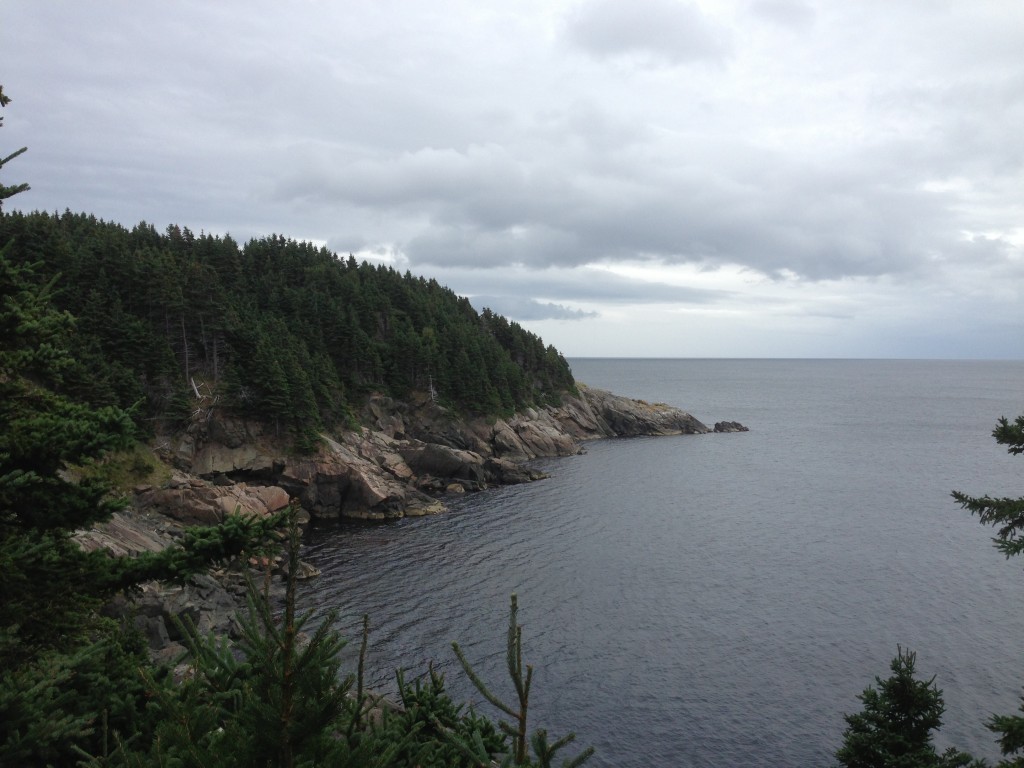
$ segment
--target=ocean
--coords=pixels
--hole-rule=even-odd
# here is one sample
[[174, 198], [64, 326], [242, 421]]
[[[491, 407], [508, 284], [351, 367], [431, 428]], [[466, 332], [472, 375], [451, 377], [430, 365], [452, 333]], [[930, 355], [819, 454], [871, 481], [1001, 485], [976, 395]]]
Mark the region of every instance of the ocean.
[[452, 695], [491, 712], [462, 674], [449, 643], [457, 640], [497, 694], [514, 696], [503, 669], [509, 594], [518, 594], [526, 660], [535, 667], [530, 724], [557, 736], [574, 730], [579, 745], [597, 747], [592, 766], [829, 766], [845, 727], [843, 714], [861, 710], [857, 695], [878, 676], [887, 677], [898, 646], [916, 651], [918, 674], [943, 690], [947, 710], [936, 742], [992, 759], [999, 750], [983, 723], [991, 714], [1017, 711], [1024, 671], [1024, 560], [1006, 560], [991, 544], [991, 532], [951, 501], [950, 490], [1005, 496], [1024, 496], [1024, 457], [1012, 457], [990, 437], [997, 418], [1024, 412], [1024, 361], [973, 361], [572, 359], [576, 380], [632, 397], [679, 406], [703, 421], [738, 420], [751, 429], [747, 433], [605, 440], [588, 443], [585, 455], [537, 462], [551, 478], [455, 498], [447, 514], [375, 525], [318, 526], [309, 531], [303, 556], [324, 571], [302, 598], [319, 612], [338, 608], [353, 670], [361, 615], [371, 616], [370, 685], [393, 692], [395, 667], [406, 667], [408, 677], [425, 673], [429, 662], [444, 673]]

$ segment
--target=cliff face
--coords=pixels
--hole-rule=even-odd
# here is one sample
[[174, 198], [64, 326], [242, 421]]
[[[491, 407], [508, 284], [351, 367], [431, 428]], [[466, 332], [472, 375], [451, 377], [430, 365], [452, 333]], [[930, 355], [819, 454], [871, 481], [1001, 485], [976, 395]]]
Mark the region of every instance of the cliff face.
[[[579, 396], [566, 396], [560, 405], [528, 410], [506, 419], [462, 419], [424, 398], [416, 402], [398, 402], [385, 397], [370, 398], [362, 414], [364, 427], [327, 439], [317, 456], [295, 458], [263, 424], [216, 417], [193, 423], [186, 432], [161, 440], [157, 450], [176, 470], [160, 486], [140, 485], [134, 489], [132, 509], [75, 536], [83, 548], [130, 555], [169, 547], [185, 525], [214, 524], [233, 511], [256, 516], [271, 515], [297, 497], [310, 517], [382, 520], [443, 512], [445, 494], [479, 491], [489, 486], [533, 481], [545, 475], [527, 464], [531, 459], [581, 454], [584, 441], [610, 437], [699, 434], [711, 431], [743, 431], [747, 428], [734, 422], [722, 422], [712, 430], [683, 410], [618, 396], [578, 384]], [[234, 617], [240, 595], [246, 592], [241, 572], [223, 571], [196, 578], [183, 588], [148, 584], [132, 606], [117, 600], [106, 609], [111, 615], [128, 616], [146, 634], [155, 657], [173, 659], [182, 650], [176, 622], [188, 618], [202, 631], [236, 635], [239, 627]], [[317, 574], [306, 566], [303, 577]]]
[[378, 520], [442, 512], [445, 506], [438, 496], [539, 479], [543, 474], [523, 464], [535, 458], [577, 455], [585, 441], [608, 437], [697, 434], [712, 431], [687, 412], [662, 404], [650, 404], [579, 384], [579, 396], [566, 396], [560, 405], [526, 410], [507, 419], [463, 419], [426, 399], [402, 403], [383, 396], [371, 397], [362, 413], [364, 428], [329, 439], [316, 457], [293, 458], [259, 424], [213, 418], [164, 445], [167, 457], [188, 476], [166, 489], [139, 489], [138, 504], [188, 522], [212, 522], [238, 505], [244, 513], [263, 514], [281, 508], [290, 496], [297, 497], [312, 516], [326, 519], [349, 518]]

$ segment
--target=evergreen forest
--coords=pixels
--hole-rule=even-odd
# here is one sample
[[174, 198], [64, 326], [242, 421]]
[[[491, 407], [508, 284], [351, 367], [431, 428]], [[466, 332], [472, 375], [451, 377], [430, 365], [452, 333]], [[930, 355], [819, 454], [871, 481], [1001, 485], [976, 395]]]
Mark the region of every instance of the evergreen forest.
[[229, 236], [197, 234], [173, 224], [161, 232], [146, 222], [129, 229], [85, 214], [10, 213], [0, 215], [0, 243], [8, 244], [7, 257], [15, 267], [32, 266], [34, 279], [53, 287], [54, 308], [74, 316], [74, 370], [66, 372], [67, 393], [95, 407], [114, 406], [130, 409], [138, 425], [185, 420], [195, 392], [216, 399], [219, 407], [267, 421], [292, 438], [297, 450], [311, 450], [320, 430], [346, 424], [368, 392], [380, 391], [402, 400], [414, 392], [432, 392], [439, 402], [465, 414], [506, 415], [521, 407], [554, 401], [575, 383], [563, 355], [534, 334], [486, 308], [477, 313], [468, 300], [432, 280], [336, 255], [327, 249], [277, 235], [252, 240], [241, 246]]

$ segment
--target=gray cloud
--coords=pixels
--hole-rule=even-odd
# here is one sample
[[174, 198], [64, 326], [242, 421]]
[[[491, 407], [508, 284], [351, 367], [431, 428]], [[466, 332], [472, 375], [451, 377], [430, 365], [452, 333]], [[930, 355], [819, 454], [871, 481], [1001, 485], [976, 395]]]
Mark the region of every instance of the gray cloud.
[[707, 306], [735, 299], [737, 295], [726, 290], [682, 286], [627, 277], [600, 269], [502, 269], [498, 270], [455, 268], [430, 271], [462, 295], [498, 297], [507, 306], [515, 296], [529, 296], [552, 302], [589, 305], [619, 305], [668, 304], [682, 306]]
[[[797, 326], [824, 340], [843, 322], [858, 350], [872, 349], [870, 317], [886, 315], [918, 339], [932, 327], [939, 337], [921, 349], [961, 348], [983, 314], [997, 339], [984, 348], [1021, 348], [1007, 330], [1020, 322], [1024, 191], [1024, 62], [1018, 54], [1024, 7], [1016, 4], [832, 2], [821, 0], [724, 0], [720, 3], [560, 1], [329, 4], [182, 0], [172, 5], [8, 0], [0, 32], [5, 92], [11, 95], [0, 144], [31, 149], [10, 172], [33, 189], [13, 202], [25, 208], [85, 210], [130, 226], [142, 219], [247, 237], [277, 232], [384, 260], [436, 277], [466, 295], [489, 297], [572, 343], [592, 343], [582, 330], [611, 321], [675, 327], [681, 315], [721, 329], [749, 321], [770, 345]], [[642, 265], [649, 280], [622, 277], [621, 264]], [[937, 318], [931, 308], [941, 295], [946, 313]], [[679, 288], [682, 274], [695, 276], [693, 286]]]
[[[796, 173], [788, 169], [737, 176], [684, 169], [676, 178], [662, 171], [643, 181], [623, 182], [621, 178], [594, 176], [584, 184], [567, 184], [545, 169], [528, 168], [507, 157], [495, 158], [483, 151], [464, 155], [449, 153], [423, 158], [404, 158], [388, 168], [351, 169], [347, 189], [333, 189], [338, 198], [368, 208], [378, 205], [406, 208], [429, 218], [429, 226], [400, 244], [413, 265], [486, 267], [514, 263], [543, 267], [555, 265], [572, 266], [619, 258], [656, 258], [670, 263], [741, 264], [769, 274], [788, 271], [814, 279], [911, 271], [953, 236], [961, 222], [948, 197], [890, 184], [886, 179], [835, 168]], [[765, 156], [765, 166], [778, 160]]]
[[530, 321], [556, 319], [561, 320], [582, 320], [595, 317], [599, 313], [570, 308], [563, 305], [547, 302], [540, 302], [533, 299], [519, 297], [472, 295], [470, 299], [472, 304], [479, 310], [487, 308], [512, 320], [526, 322]]
[[754, 0], [749, 6], [755, 15], [780, 25], [793, 28], [806, 28], [814, 23], [816, 16], [814, 9], [810, 5], [800, 0]]
[[628, 4], [610, 0], [586, 0], [567, 19], [565, 34], [570, 42], [590, 54], [599, 57], [637, 56], [659, 62], [677, 64], [701, 61], [721, 62], [728, 54], [727, 35], [704, 17], [695, 6], [674, 0], [635, 0]]

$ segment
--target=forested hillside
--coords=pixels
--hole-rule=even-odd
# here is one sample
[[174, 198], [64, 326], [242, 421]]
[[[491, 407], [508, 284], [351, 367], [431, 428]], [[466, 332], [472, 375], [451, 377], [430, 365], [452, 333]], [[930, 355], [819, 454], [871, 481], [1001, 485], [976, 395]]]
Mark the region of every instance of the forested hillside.
[[[527, 742], [526, 717], [529, 674], [517, 669], [520, 729], [507, 731], [448, 699], [440, 676], [400, 684], [401, 708], [381, 705], [362, 688], [362, 650], [357, 674], [342, 675], [339, 653], [344, 644], [328, 617], [300, 643], [300, 632], [312, 616], [295, 614], [298, 555], [297, 503], [269, 518], [228, 515], [218, 525], [180, 530], [161, 551], [126, 556], [81, 548], [73, 533], [124, 509], [127, 502], [97, 464], [131, 447], [138, 426], [187, 418], [199, 392], [212, 403], [279, 422], [298, 448], [311, 448], [321, 427], [349, 418], [353, 404], [372, 388], [400, 395], [433, 384], [440, 398], [464, 410], [504, 410], [552, 396], [573, 383], [564, 359], [536, 337], [432, 282], [336, 257], [328, 251], [274, 236], [239, 247], [228, 238], [198, 237], [172, 226], [163, 236], [146, 224], [131, 231], [82, 215], [0, 214], [0, 607], [0, 766], [252, 766], [256, 765], [447, 766], [488, 764], [514, 751], [517, 765], [547, 765], [571, 736], [549, 744], [542, 728]], [[268, 562], [263, 593], [250, 583], [250, 608], [234, 647], [223, 637], [205, 636], [183, 612], [171, 621], [190, 654], [190, 674], [176, 679], [167, 661], [151, 663], [150, 646], [135, 620], [135, 607], [116, 620], [100, 609], [119, 593], [134, 594], [152, 580], [182, 584], [215, 563], [244, 575], [252, 562]], [[269, 609], [270, 565], [285, 518], [291, 522], [284, 614], [280, 618]], [[508, 646], [522, 659], [513, 603]], [[570, 764], [579, 766], [592, 752], [585, 749]], [[0, 187], [0, 202], [14, 188]]]
[[439, 401], [465, 412], [495, 414], [550, 400], [574, 385], [570, 369], [557, 350], [517, 324], [485, 309], [479, 314], [466, 299], [433, 281], [337, 255], [322, 247], [276, 235], [239, 245], [229, 236], [198, 235], [172, 224], [162, 233], [144, 222], [130, 230], [87, 214], [12, 213], [0, 215], [0, 243], [11, 243], [8, 258], [15, 264], [36, 264], [35, 275], [55, 281], [55, 304], [77, 318], [73, 347], [78, 364], [65, 378], [72, 395], [91, 404], [131, 408], [138, 424], [186, 418], [197, 391], [221, 407], [268, 420], [293, 436], [299, 448], [309, 448], [321, 428], [344, 422], [368, 391], [382, 391], [400, 398], [432, 387]]

